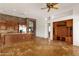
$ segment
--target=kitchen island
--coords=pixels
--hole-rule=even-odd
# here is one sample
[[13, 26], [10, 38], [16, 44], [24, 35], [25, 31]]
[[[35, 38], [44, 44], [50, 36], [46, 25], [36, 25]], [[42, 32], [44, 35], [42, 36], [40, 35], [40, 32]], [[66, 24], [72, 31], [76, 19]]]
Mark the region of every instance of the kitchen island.
[[25, 41], [33, 39], [33, 34], [31, 33], [26, 33], [28, 34], [24, 33], [7, 33], [3, 35], [2, 33], [0, 41], [1, 40], [2, 41], [2, 45], [10, 45], [16, 43]]

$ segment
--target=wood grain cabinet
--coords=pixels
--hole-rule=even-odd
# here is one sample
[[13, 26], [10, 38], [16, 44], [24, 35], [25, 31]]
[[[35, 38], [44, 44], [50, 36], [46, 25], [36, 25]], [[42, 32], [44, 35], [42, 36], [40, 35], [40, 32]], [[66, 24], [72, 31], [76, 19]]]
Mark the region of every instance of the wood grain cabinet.
[[4, 45], [8, 45], [20, 42], [22, 42], [33, 39], [32, 35], [31, 34], [27, 34], [17, 33], [12, 34], [14, 33], [10, 34], [12, 33], [4, 35], [5, 39], [4, 37]]
[[66, 26], [68, 27], [72, 27], [73, 21], [69, 20], [66, 21]]
[[72, 38], [73, 37], [65, 37], [65, 41], [69, 44], [72, 44], [73, 43]]
[[72, 44], [73, 42], [73, 20], [71, 19], [62, 21], [54, 22], [53, 25], [53, 35], [54, 39], [53, 37], [54, 40], [59, 40], [64, 41], [69, 44], [69, 43]]
[[[0, 44], [2, 42], [2, 44], [6, 44], [7, 45], [8, 44], [16, 43], [20, 41], [21, 42], [26, 40], [29, 40], [34, 38], [34, 35], [37, 35], [35, 34], [36, 33], [36, 19], [27, 18], [27, 19], [26, 18], [16, 17], [16, 16], [10, 16], [10, 15], [0, 14]], [[32, 21], [33, 22], [33, 24], [34, 25], [33, 28], [34, 30], [32, 32], [33, 32], [32, 34], [28, 34], [29, 30], [30, 27], [29, 27], [29, 22], [27, 22], [27, 19], [28, 19], [28, 21]], [[25, 33], [23, 34], [23, 33], [20, 33], [20, 31], [19, 31], [19, 25], [25, 25], [26, 27], [27, 34]], [[33, 33], [34, 33], [34, 34]]]

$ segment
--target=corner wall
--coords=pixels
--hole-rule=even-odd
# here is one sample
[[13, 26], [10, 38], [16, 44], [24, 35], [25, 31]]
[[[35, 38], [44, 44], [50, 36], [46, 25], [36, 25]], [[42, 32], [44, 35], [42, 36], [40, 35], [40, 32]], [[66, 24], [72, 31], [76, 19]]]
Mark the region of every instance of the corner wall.
[[73, 45], [78, 46], [79, 46], [79, 7], [74, 7], [73, 10]]

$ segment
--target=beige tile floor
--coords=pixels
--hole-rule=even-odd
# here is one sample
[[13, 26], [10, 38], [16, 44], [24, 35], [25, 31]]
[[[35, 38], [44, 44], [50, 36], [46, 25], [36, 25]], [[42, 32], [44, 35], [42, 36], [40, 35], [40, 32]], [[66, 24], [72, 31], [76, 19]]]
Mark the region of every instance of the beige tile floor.
[[0, 49], [0, 55], [3, 56], [79, 56], [79, 47], [70, 45], [65, 43], [66, 42], [56, 41], [49, 41], [46, 39], [41, 39], [37, 38], [29, 41], [24, 42], [20, 42], [12, 45], [6, 46], [1, 46]]

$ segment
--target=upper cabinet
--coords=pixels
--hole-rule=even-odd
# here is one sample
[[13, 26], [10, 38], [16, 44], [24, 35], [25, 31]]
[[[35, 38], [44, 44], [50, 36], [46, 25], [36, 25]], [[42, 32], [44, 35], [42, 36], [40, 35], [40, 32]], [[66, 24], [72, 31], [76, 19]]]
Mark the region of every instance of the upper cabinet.
[[24, 18], [17, 17], [8, 15], [2, 14], [0, 14], [0, 33], [1, 31], [14, 32], [19, 32], [19, 25], [26, 24], [26, 21], [25, 23]]
[[10, 33], [15, 32], [20, 33], [18, 32], [22, 33], [26, 33], [30, 31], [31, 32], [35, 35], [36, 33], [36, 19], [28, 18], [24, 18], [12, 16], [3, 14], [0, 14], [0, 33], [2, 31], [6, 31]]
[[67, 27], [71, 27], [73, 22], [73, 21], [70, 20], [72, 19], [66, 21], [66, 23]]
[[6, 22], [1, 20], [0, 21], [0, 29], [2, 30], [6, 30]]

